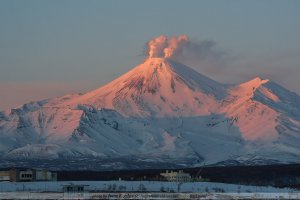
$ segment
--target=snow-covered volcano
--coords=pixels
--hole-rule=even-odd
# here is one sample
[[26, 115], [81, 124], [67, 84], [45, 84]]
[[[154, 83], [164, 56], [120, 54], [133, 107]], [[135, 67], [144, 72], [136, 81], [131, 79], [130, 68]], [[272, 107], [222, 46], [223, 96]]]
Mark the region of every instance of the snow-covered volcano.
[[[250, 164], [289, 163], [300, 162], [300, 100], [299, 96], [270, 81], [257, 78], [238, 85], [224, 85], [213, 80], [180, 63], [175, 62], [168, 58], [148, 58], [140, 65], [105, 86], [84, 94], [74, 94], [52, 99], [29, 103], [14, 109], [0, 112], [0, 149], [2, 160], [19, 159], [31, 160], [40, 159], [89, 159], [98, 164], [86, 166], [85, 162], [75, 163], [78, 168], [112, 168], [131, 168], [158, 167], [165, 164], [177, 166], [192, 166], [205, 164]], [[76, 165], [72, 161], [69, 165]]]
[[[80, 104], [87, 105], [91, 105], [97, 108], [106, 108], [113, 109], [125, 116], [145, 117], [150, 116], [154, 117], [179, 116], [192, 116], [207, 115], [215, 111], [218, 106], [218, 100], [224, 98], [226, 93], [226, 89], [223, 85], [212, 80], [200, 74], [188, 67], [165, 58], [148, 58], [145, 62], [108, 84], [104, 86], [80, 96], [72, 98], [66, 101], [63, 101], [63, 105], [67, 106], [76, 107]], [[61, 103], [64, 97], [53, 102], [53, 104]]]

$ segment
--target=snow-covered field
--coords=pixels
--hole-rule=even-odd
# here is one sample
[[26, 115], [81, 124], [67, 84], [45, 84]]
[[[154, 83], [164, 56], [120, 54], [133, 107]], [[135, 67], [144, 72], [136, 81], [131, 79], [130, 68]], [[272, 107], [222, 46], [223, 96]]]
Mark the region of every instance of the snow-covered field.
[[282, 199], [300, 199], [300, 193], [283, 193], [285, 194], [277, 193], [139, 193], [92, 193], [74, 193], [70, 194], [62, 193], [43, 193], [21, 192], [16, 193], [0, 193], [0, 198], [3, 199], [48, 199], [46, 200], [55, 199], [98, 199], [103, 200], [110, 199], [114, 200], [125, 199], [140, 200], [142, 199], [147, 200], [151, 199], [152, 200], [179, 200], [198, 199], [196, 200], [203, 199], [216, 199], [220, 200], [225, 199]]
[[182, 183], [170, 182], [148, 181], [63, 181], [59, 182], [0, 182], [0, 192], [28, 191], [43, 192], [62, 192], [63, 185], [73, 184], [78, 185], [87, 185], [88, 190], [93, 191], [104, 191], [111, 192], [116, 191], [120, 192], [124, 191], [129, 192], [141, 191], [154, 192], [164, 191], [169, 192], [188, 192], [192, 193], [205, 192], [237, 192], [242, 193], [253, 192], [284, 193], [295, 192], [296, 190], [288, 188], [278, 188], [270, 187], [254, 186], [250, 186], [230, 184], [221, 183], [205, 182], [198, 182]]
[[268, 199], [277, 198], [287, 198], [300, 199], [300, 194], [297, 190], [288, 188], [278, 188], [270, 187], [250, 186], [229, 184], [208, 182], [199, 182], [181, 183], [169, 182], [147, 181], [64, 181], [60, 182], [19, 182], [15, 183], [11, 182], [0, 182], [0, 198], [34, 198], [43, 199], [48, 198], [53, 199], [66, 198], [67, 193], [63, 194], [63, 186], [71, 184], [80, 185], [87, 185], [88, 194], [84, 194], [84, 198], [92, 198], [91, 195], [98, 196], [111, 196], [111, 199], [120, 199], [116, 197], [113, 198], [114, 192], [118, 192], [118, 195], [131, 195], [131, 199], [140, 199], [142, 194], [147, 199], [155, 199], [155, 198], [150, 195], [156, 195], [161, 196], [157, 199], [162, 199], [162, 195], [166, 197], [163, 199], [174, 199], [174, 192], [178, 195], [177, 198], [198, 199], [224, 199], [233, 197], [238, 198], [264, 198]]

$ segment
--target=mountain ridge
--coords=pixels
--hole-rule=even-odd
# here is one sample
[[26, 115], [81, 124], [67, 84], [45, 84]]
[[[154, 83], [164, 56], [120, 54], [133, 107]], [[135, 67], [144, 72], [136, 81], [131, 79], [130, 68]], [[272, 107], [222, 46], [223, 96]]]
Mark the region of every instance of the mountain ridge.
[[84, 94], [74, 94], [25, 104], [17, 108], [0, 112], [0, 154], [3, 159], [65, 159], [88, 158], [102, 160], [104, 166], [97, 164], [99, 168], [110, 166], [116, 167], [116, 159], [122, 160], [119, 164], [126, 167], [132, 156], [137, 157], [136, 164], [147, 162], [150, 167], [158, 163], [165, 163], [186, 166], [232, 162], [243, 163], [291, 163], [300, 162], [300, 97], [269, 80], [257, 77], [244, 83], [236, 85], [224, 85], [209, 78], [184, 65], [167, 58], [148, 58], [144, 62], [113, 81], [99, 88]]

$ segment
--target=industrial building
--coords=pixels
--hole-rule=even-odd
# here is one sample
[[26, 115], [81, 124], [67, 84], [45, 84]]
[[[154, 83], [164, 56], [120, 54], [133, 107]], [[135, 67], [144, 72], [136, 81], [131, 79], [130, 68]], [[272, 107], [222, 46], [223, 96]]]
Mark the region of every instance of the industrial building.
[[164, 179], [170, 182], [189, 182], [191, 181], [191, 177], [189, 173], [182, 172], [184, 171], [182, 170], [177, 171], [179, 172], [175, 171], [173, 171], [169, 172], [168, 170], [164, 173], [160, 173], [161, 176], [165, 178]]
[[57, 181], [57, 172], [54, 172], [42, 169], [22, 169], [12, 168], [14, 169], [10, 169], [0, 170], [0, 181], [20, 182], [37, 181]]

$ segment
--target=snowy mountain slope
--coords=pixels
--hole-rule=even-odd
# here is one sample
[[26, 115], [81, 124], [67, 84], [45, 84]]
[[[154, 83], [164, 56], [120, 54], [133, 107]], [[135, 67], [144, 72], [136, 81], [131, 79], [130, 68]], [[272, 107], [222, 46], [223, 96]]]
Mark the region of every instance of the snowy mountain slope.
[[68, 106], [75, 107], [79, 104], [86, 104], [95, 106], [97, 108], [103, 107], [117, 110], [117, 111], [126, 116], [151, 116], [155, 117], [162, 116], [179, 116], [202, 115], [210, 114], [217, 106], [217, 100], [225, 96], [225, 87], [222, 85], [210, 79], [179, 63], [176, 63], [168, 59], [160, 58], [151, 58], [127, 73], [108, 84], [100, 88], [68, 101], [63, 102], [63, 105]]
[[278, 113], [262, 101], [256, 98], [257, 94], [257, 90], [260, 91], [264, 89], [264, 84], [268, 82], [268, 80], [263, 80], [259, 78], [254, 79], [249, 81], [233, 87], [228, 90], [228, 94], [227, 98], [223, 101], [220, 108], [220, 112], [225, 114], [228, 117], [235, 119], [235, 123], [239, 128], [243, 136], [247, 140], [275, 140], [278, 135], [277, 131], [275, 129], [277, 125], [277, 118], [279, 117], [279, 113]]
[[188, 67], [165, 58], [148, 58], [145, 62], [108, 84], [85, 94], [73, 94], [37, 102], [32, 102], [11, 110], [0, 112], [0, 152], [3, 159], [74, 159], [83, 157], [101, 160], [107, 166], [116, 166], [115, 159], [120, 163], [130, 163], [134, 157], [136, 161], [146, 162], [148, 167], [152, 167], [157, 163], [171, 163], [187, 166], [222, 163], [236, 163], [255, 164], [300, 162], [300, 97], [271, 81], [257, 78], [241, 84], [230, 86], [221, 84], [202, 75]]

